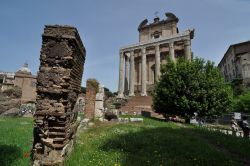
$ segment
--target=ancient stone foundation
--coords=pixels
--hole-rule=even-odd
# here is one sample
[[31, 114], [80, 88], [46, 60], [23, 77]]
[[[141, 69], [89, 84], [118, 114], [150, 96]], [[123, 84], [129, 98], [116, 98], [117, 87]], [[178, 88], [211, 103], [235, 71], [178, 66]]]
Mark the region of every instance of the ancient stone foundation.
[[40, 66], [37, 79], [37, 110], [34, 117], [35, 118], [33, 152], [33, 156], [34, 165], [63, 165], [64, 157], [73, 145], [75, 138], [77, 126], [78, 125], [76, 121], [77, 117], [77, 111], [74, 107], [76, 103], [78, 95], [80, 91], [81, 83], [86, 52], [76, 28], [68, 26], [60, 26], [57, 25], [53, 26], [45, 26], [44, 32], [41, 39], [43, 39], [40, 58]]

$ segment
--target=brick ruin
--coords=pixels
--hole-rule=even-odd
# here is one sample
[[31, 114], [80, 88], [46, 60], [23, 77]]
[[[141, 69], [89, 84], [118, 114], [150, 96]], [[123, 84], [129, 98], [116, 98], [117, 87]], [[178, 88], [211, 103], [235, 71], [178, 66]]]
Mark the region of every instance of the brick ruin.
[[49, 25], [44, 27], [44, 32], [42, 36], [42, 46], [40, 54], [40, 66], [37, 79], [37, 110], [34, 116], [35, 121], [33, 134], [34, 134], [33, 150], [32, 157], [34, 165], [59, 165], [63, 164], [65, 154], [72, 148], [74, 142], [78, 124], [76, 120], [77, 118], [77, 109], [74, 109], [77, 99], [78, 94], [80, 93], [81, 83], [86, 52], [76, 28], [68, 26], [59, 26], [57, 25], [53, 26]]
[[98, 84], [96, 81], [96, 80], [89, 79], [88, 81], [87, 79], [86, 88], [86, 93], [85, 104], [86, 102], [85, 109], [85, 115], [84, 115], [86, 119], [93, 120], [95, 116], [95, 108], [96, 96], [97, 92]]

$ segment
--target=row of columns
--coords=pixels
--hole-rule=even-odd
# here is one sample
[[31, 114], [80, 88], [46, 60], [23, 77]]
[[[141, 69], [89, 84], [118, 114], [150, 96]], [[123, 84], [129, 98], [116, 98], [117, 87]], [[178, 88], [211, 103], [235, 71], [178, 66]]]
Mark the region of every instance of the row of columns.
[[[118, 97], [123, 99], [124, 95], [124, 86], [126, 88], [125, 89], [129, 89], [129, 96], [134, 96], [134, 81], [135, 71], [134, 54], [134, 50], [130, 50], [132, 51], [124, 53], [126, 52], [121, 51], [120, 54], [119, 76], [119, 84], [118, 89], [119, 87]], [[147, 57], [146, 51], [146, 47], [142, 47], [141, 50], [142, 65], [141, 66], [141, 96], [147, 96], [147, 85], [146, 60], [146, 55]], [[156, 80], [158, 80], [160, 76], [160, 67], [161, 63], [160, 58], [160, 45], [156, 43], [155, 48], [155, 68]], [[190, 40], [186, 40], [188, 41], [184, 41], [184, 47], [185, 59], [190, 60], [191, 60], [191, 45]], [[175, 56], [174, 43], [172, 42], [173, 43], [169, 43], [170, 55], [171, 60], [175, 61]], [[125, 63], [125, 72], [124, 71], [124, 61]], [[124, 82], [124, 77], [125, 79], [125, 81]], [[124, 76], [124, 72], [125, 74], [125, 76]], [[130, 63], [130, 68], [129, 66]]]

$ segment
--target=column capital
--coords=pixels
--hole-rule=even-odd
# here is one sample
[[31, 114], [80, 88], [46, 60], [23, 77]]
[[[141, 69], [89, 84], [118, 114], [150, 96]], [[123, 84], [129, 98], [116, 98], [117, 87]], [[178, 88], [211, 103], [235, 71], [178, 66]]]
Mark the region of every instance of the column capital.
[[131, 50], [130, 52], [130, 56], [134, 56], [134, 50]]
[[158, 47], [160, 47], [161, 44], [159, 43], [157, 43], [153, 46]]
[[158, 51], [160, 50], [160, 44], [156, 44], [155, 46], [155, 50]]
[[130, 52], [125, 52], [125, 56], [128, 58], [130, 58]]
[[141, 49], [143, 54], [146, 54], [146, 47], [142, 47]]
[[184, 46], [190, 46], [191, 44], [191, 40], [184, 40]]
[[169, 45], [170, 48], [173, 48], [174, 46], [174, 42], [170, 42]]

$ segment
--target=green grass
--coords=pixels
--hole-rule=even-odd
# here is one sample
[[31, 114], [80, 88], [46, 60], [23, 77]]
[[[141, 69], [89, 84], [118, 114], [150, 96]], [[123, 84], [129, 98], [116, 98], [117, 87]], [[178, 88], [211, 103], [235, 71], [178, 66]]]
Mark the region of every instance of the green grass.
[[[73, 152], [66, 158], [65, 165], [68, 166], [90, 165], [97, 166], [102, 165], [106, 166], [123, 165], [129, 166], [148, 165], [154, 165], [158, 166], [163, 165], [235, 165], [250, 165], [250, 141], [242, 138], [238, 138], [224, 135], [218, 132], [209, 131], [203, 128], [200, 128], [189, 125], [177, 124], [169, 122], [164, 122], [148, 119], [144, 119], [144, 123], [131, 123], [121, 124], [113, 122], [109, 123], [94, 122], [97, 124], [86, 130], [79, 130], [77, 141]], [[0, 165], [7, 166], [15, 165], [18, 166], [24, 166], [29, 165], [29, 154], [32, 144], [32, 133], [33, 123], [31, 118], [0, 118]]]
[[32, 136], [33, 122], [32, 118], [18, 118], [0, 117], [0, 165], [3, 166], [25, 166], [29, 165], [29, 163], [30, 157], [29, 159], [30, 152], [32, 145]]
[[237, 138], [206, 130], [187, 125], [180, 125], [168, 122], [160, 122], [148, 119], [145, 119], [144, 123], [131, 123], [127, 124], [107, 123], [100, 123], [93, 127], [80, 133], [73, 153], [67, 158], [65, 165], [67, 166], [82, 165], [106, 165], [127, 165], [131, 166], [144, 165], [216, 165], [249, 165], [250, 161], [250, 155], [249, 151], [250, 147], [250, 142], [241, 138]]

